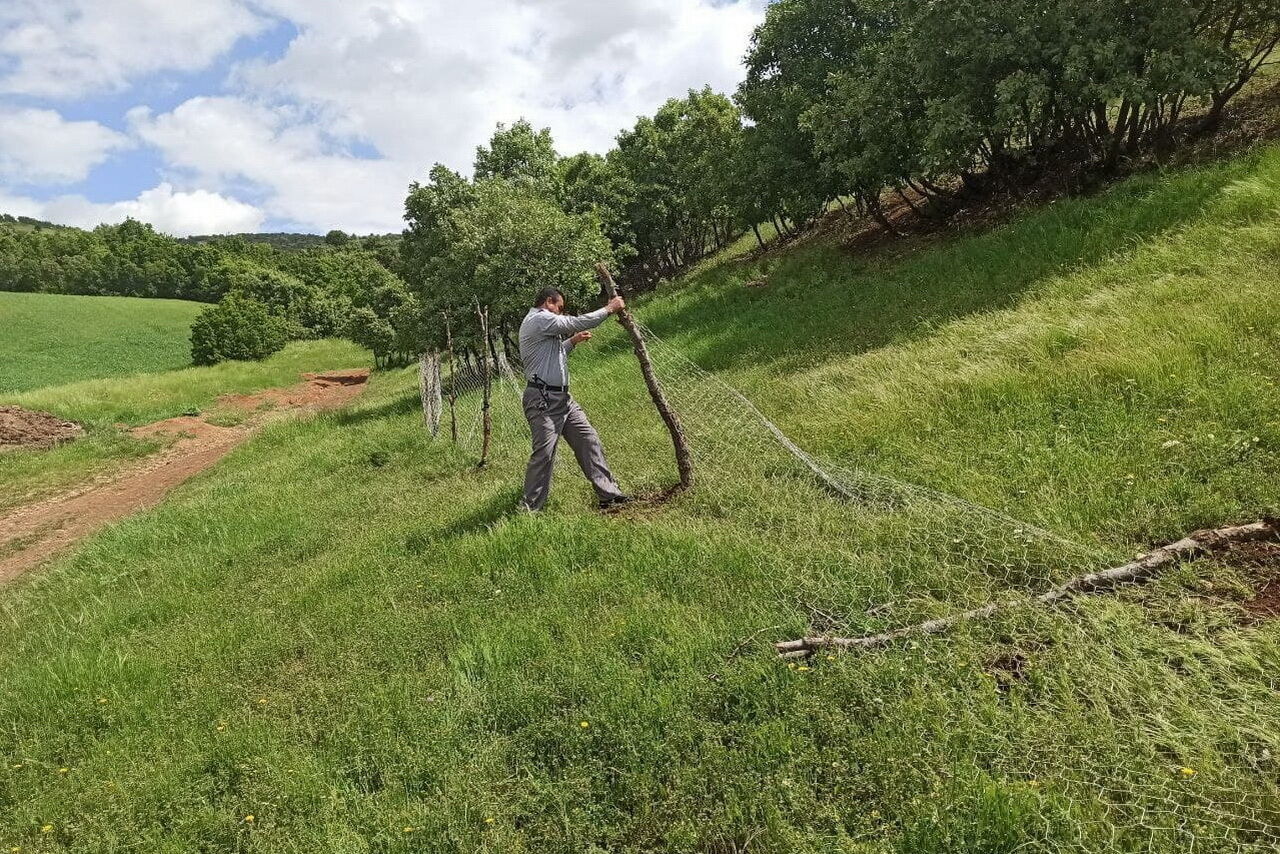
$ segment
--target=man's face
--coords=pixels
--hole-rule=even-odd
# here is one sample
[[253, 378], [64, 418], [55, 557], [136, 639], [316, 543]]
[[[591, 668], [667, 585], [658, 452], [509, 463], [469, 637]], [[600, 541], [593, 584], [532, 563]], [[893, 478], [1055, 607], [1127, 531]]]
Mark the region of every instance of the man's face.
[[565, 303], [563, 298], [555, 297], [549, 300], [543, 305], [547, 310], [558, 315], [563, 313]]

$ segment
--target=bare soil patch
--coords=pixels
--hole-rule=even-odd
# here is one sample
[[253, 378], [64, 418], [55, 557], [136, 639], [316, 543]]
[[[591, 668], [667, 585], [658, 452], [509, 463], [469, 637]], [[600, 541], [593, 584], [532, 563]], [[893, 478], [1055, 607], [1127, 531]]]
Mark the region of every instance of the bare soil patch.
[[[269, 422], [293, 414], [326, 411], [344, 406], [361, 393], [368, 378], [368, 370], [351, 370], [319, 374], [303, 374], [304, 382], [290, 388], [266, 390], [252, 394], [223, 396], [213, 410], [200, 416], [182, 416], [135, 428], [130, 433], [141, 438], [173, 438], [163, 451], [111, 476], [60, 494], [14, 508], [0, 518], [0, 583], [15, 578], [104, 526], [158, 503], [175, 487], [217, 462]], [[246, 417], [229, 427], [213, 423], [227, 411], [243, 413]]]
[[0, 451], [22, 448], [46, 449], [82, 436], [84, 430], [78, 423], [65, 420], [46, 412], [25, 409], [15, 405], [2, 405], [0, 409]]
[[1240, 603], [1250, 621], [1265, 621], [1280, 618], [1280, 542], [1257, 542], [1241, 545], [1230, 552], [1229, 559], [1232, 563], [1247, 569], [1254, 592], [1254, 597]]

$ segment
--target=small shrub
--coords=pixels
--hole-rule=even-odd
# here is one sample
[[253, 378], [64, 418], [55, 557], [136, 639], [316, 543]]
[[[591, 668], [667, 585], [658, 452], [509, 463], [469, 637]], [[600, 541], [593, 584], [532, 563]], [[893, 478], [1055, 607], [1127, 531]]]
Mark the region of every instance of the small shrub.
[[198, 365], [209, 365], [228, 360], [259, 360], [280, 350], [290, 338], [288, 321], [275, 315], [261, 302], [231, 293], [216, 305], [202, 311], [193, 322], [191, 334], [192, 361]]

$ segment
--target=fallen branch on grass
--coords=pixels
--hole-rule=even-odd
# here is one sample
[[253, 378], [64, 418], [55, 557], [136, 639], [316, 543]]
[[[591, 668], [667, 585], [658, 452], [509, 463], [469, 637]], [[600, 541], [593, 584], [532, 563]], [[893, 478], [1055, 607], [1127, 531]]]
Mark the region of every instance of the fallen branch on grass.
[[999, 612], [1027, 603], [1052, 606], [1077, 596], [1109, 591], [1120, 585], [1139, 583], [1149, 580], [1169, 567], [1237, 543], [1280, 538], [1280, 520], [1268, 519], [1250, 524], [1198, 531], [1178, 541], [1156, 549], [1124, 565], [1077, 577], [1056, 588], [1033, 598], [989, 603], [979, 608], [878, 634], [852, 638], [817, 636], [775, 643], [775, 647], [782, 658], [804, 658], [821, 649], [855, 649], [879, 646], [910, 636], [941, 633], [964, 621], [987, 618]]

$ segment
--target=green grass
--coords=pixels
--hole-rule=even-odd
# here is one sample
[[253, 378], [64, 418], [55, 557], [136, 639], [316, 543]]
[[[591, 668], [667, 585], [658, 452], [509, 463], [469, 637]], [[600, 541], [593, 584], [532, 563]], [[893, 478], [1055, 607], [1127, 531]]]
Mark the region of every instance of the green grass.
[[[11, 451], [0, 455], [0, 510], [102, 473], [123, 462], [149, 454], [157, 448], [157, 441], [133, 439], [120, 428], [137, 426], [184, 414], [197, 414], [213, 406], [219, 396], [296, 384], [303, 372], [358, 367], [369, 363], [369, 353], [344, 340], [294, 342], [278, 353], [260, 362], [226, 362], [215, 365], [47, 386], [19, 393], [0, 393], [0, 402], [48, 412], [84, 424], [87, 432], [84, 438], [48, 451]], [[222, 416], [220, 423], [230, 423]]]
[[69, 382], [167, 370], [190, 364], [190, 325], [204, 305], [190, 301], [113, 297], [0, 292], [0, 396]]
[[[1053, 612], [1025, 610], [938, 637], [788, 669], [766, 646], [828, 617], [847, 633], [882, 629], [1061, 576], [1053, 552], [1024, 564], [951, 545], [984, 532], [974, 517], [929, 506], [876, 507], [836, 502], [749, 440], [702, 457], [700, 487], [663, 506], [618, 519], [589, 513], [586, 486], [566, 467], [546, 515], [512, 514], [523, 447], [504, 426], [491, 469], [477, 473], [466, 454], [423, 437], [411, 370], [381, 375], [352, 411], [273, 427], [158, 508], [101, 533], [73, 556], [5, 590], [0, 638], [0, 842], [27, 850], [332, 852], [757, 852], [1272, 851], [1280, 833], [1280, 711], [1272, 687], [1280, 656], [1278, 625], [1237, 619], [1251, 579], [1213, 560], [1186, 566], [1154, 585]], [[801, 443], [836, 461], [981, 501], [1087, 542], [1114, 559], [1197, 526], [1252, 519], [1280, 508], [1280, 226], [1280, 149], [1225, 165], [1134, 179], [1097, 198], [1069, 201], [899, 260], [867, 261], [816, 245], [771, 262], [767, 289], [743, 288], [761, 270], [724, 260], [642, 302], [637, 311], [664, 338], [746, 390]], [[575, 356], [575, 384], [628, 487], [668, 483], [672, 468], [626, 349], [612, 325]], [[695, 435], [704, 435], [716, 411], [685, 411]], [[1017, 679], [998, 663], [1023, 660]]]

